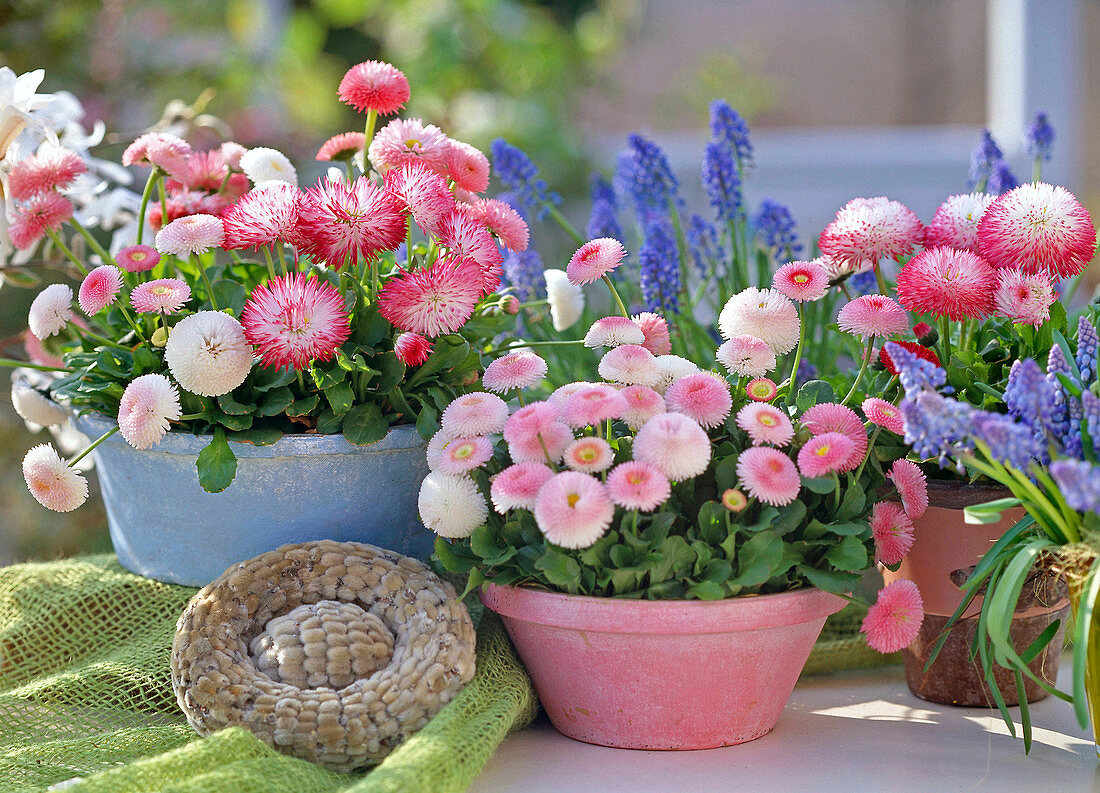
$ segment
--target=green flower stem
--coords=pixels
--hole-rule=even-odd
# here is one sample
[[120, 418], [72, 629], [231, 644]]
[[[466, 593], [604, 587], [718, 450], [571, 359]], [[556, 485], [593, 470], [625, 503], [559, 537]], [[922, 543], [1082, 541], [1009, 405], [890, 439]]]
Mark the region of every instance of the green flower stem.
[[861, 476], [866, 465], [874, 451], [874, 446], [882, 427], [876, 425], [868, 444], [868, 451], [860, 465], [856, 471], [854, 478], [854, 482], [859, 482]]
[[876, 263], [874, 269], [879, 290], [880, 290], [881, 294], [888, 296], [889, 294], [889, 290], [883, 273], [880, 266]]
[[159, 169], [155, 167], [151, 171], [142, 194], [138, 218], [139, 222], [136, 240], [136, 244], [142, 244], [147, 208], [154, 189], [161, 175]]
[[76, 328], [78, 333], [83, 335], [92, 340], [97, 342], [102, 345], [112, 347], [129, 352], [130, 348], [92, 332], [93, 331], [81, 327], [74, 322], [70, 326]]
[[275, 280], [277, 276], [272, 256], [268, 246], [261, 246], [265, 256], [270, 278], [271, 280]]
[[602, 279], [608, 287], [616, 303], [621, 316], [625, 318], [629, 318], [629, 314], [615, 286], [607, 274], [603, 274]]
[[806, 324], [802, 304], [801, 302], [795, 304], [800, 323], [799, 338], [788, 382], [788, 390], [785, 400], [785, 405], [789, 407], [793, 400], [796, 390], [796, 378], [803, 350], [806, 334]]
[[284, 275], [289, 275], [289, 271], [290, 269], [287, 262], [283, 248], [283, 244], [281, 242], [277, 244], [272, 242], [272, 247], [274, 248], [282, 271]]
[[365, 139], [363, 150], [364, 162], [364, 172], [367, 172], [367, 151], [373, 139], [378, 116], [377, 110], [372, 109], [368, 111], [364, 129]]
[[515, 350], [532, 347], [583, 345], [583, 340], [553, 340], [551, 341], [534, 341], [522, 342], [492, 349], [482, 352], [487, 355], [503, 352], [509, 352]]
[[851, 398], [855, 395], [863, 379], [869, 365], [874, 349], [874, 337], [871, 337], [868, 341], [865, 355], [860, 369], [856, 379], [849, 391], [840, 404], [846, 405]]
[[1032, 179], [1033, 183], [1037, 183], [1041, 181], [1041, 158], [1037, 156], [1034, 160], [1032, 172]]
[[832, 471], [832, 475], [835, 484], [833, 506], [834, 513], [839, 507], [841, 499], [840, 493], [841, 489], [839, 475], [836, 471]]
[[411, 218], [408, 222], [406, 237], [406, 270], [411, 272], [413, 268], [413, 256], [412, 233], [412, 221]]
[[157, 186], [162, 211], [161, 228], [163, 229], [169, 222], [169, 215], [168, 211], [166, 191], [163, 179], [158, 179]]
[[546, 201], [541, 201], [542, 205], [548, 212], [550, 216], [578, 245], [582, 245], [587, 241], [583, 235], [574, 227], [554, 205]]
[[75, 217], [71, 217], [69, 222], [86, 240], [91, 248], [100, 256], [105, 263], [117, 266], [113, 258], [109, 253], [81, 223]]
[[117, 424], [94, 441], [80, 453], [67, 462], [67, 466], [71, 468], [81, 461], [85, 457], [107, 439], [120, 430]]
[[201, 419], [206, 415], [203, 413], [195, 413], [193, 414], [185, 414], [180, 416], [176, 421], [178, 422], [182, 422]]
[[56, 367], [8, 358], [0, 358], [0, 367], [23, 368], [46, 372], [73, 372], [77, 370], [67, 367]]
[[951, 342], [950, 338], [951, 326], [948, 318], [945, 316], [938, 321], [942, 346], [942, 364], [946, 370], [950, 362], [952, 350], [951, 349]]
[[75, 265], [82, 275], [87, 276], [89, 272], [84, 265], [65, 244], [57, 233], [47, 228], [46, 233], [50, 239]]
[[353, 183], [355, 179], [355, 176], [353, 168], [352, 160], [350, 158], [346, 160], [345, 159], [344, 163], [347, 174], [347, 182], [349, 185]]
[[191, 260], [198, 268], [201, 276], [207, 289], [210, 302], [212, 307], [215, 311], [220, 310], [215, 297], [211, 282], [205, 268], [197, 255], [191, 253]]

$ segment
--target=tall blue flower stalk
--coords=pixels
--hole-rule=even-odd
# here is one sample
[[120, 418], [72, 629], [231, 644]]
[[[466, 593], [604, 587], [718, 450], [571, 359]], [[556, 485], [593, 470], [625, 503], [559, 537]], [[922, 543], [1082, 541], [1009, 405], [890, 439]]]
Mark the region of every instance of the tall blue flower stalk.
[[628, 139], [628, 148], [620, 154], [615, 177], [617, 191], [630, 197], [643, 233], [651, 222], [659, 221], [676, 209], [679, 202], [679, 183], [664, 152], [657, 144], [638, 134], [631, 134]]
[[796, 222], [789, 208], [778, 202], [766, 198], [761, 203], [754, 220], [757, 240], [768, 250], [771, 258], [778, 264], [784, 264], [796, 260], [803, 248], [796, 231]]
[[967, 187], [971, 190], [999, 194], [1018, 186], [1019, 182], [1013, 174], [1002, 152], [993, 139], [989, 129], [982, 129], [980, 142], [971, 155]]
[[491, 143], [491, 151], [493, 168], [504, 187], [512, 193], [516, 202], [528, 213], [534, 214], [540, 220], [545, 219], [552, 207], [561, 203], [561, 196], [549, 190], [547, 182], [539, 177], [539, 169], [526, 153], [502, 139], [498, 138]]
[[681, 287], [679, 253], [673, 228], [669, 220], [653, 220], [646, 229], [645, 238], [638, 255], [639, 260], [642, 297], [647, 311], [664, 315], [670, 312], [679, 313], [679, 294]]
[[751, 168], [754, 163], [754, 153], [748, 124], [725, 100], [717, 99], [710, 104], [710, 128], [712, 140], [725, 143], [732, 148], [741, 172]]
[[1024, 133], [1024, 150], [1033, 160], [1033, 181], [1039, 181], [1041, 177], [1041, 162], [1050, 160], [1052, 156], [1053, 143], [1055, 135], [1052, 127], [1045, 112], [1038, 111]]
[[741, 180], [733, 149], [724, 141], [712, 141], [705, 147], [701, 170], [701, 180], [717, 221], [721, 224], [729, 224], [741, 218], [744, 213], [741, 189]]
[[586, 236], [590, 239], [609, 237], [622, 240], [622, 229], [617, 216], [617, 199], [612, 185], [599, 173], [593, 173], [591, 183], [591, 192], [592, 206], [588, 222], [585, 229]]

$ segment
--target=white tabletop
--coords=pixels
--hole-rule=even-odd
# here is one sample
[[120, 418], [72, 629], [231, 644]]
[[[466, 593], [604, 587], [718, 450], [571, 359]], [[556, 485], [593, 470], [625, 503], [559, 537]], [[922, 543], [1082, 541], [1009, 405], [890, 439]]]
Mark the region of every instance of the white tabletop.
[[[900, 665], [809, 677], [800, 680], [775, 730], [748, 744], [704, 751], [662, 752], [611, 749], [582, 743], [562, 736], [542, 717], [529, 729], [509, 736], [471, 787], [470, 793], [773, 793], [841, 793], [993, 791], [997, 793], [1100, 793], [1100, 768], [1090, 731], [1079, 728], [1070, 705], [1051, 696], [1031, 707], [1035, 738], [1030, 756], [1024, 754], [1022, 739], [1012, 739], [996, 710], [942, 706], [920, 700], [908, 692]], [[1063, 690], [1068, 689], [1071, 656], [1064, 656], [1058, 678]], [[1012, 712], [1019, 728], [1018, 707]]]

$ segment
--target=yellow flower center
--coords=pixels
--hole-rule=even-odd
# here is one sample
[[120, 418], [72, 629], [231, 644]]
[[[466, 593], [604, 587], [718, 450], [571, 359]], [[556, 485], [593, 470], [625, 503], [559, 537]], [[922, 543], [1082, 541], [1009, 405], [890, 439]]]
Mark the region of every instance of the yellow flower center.
[[171, 288], [167, 286], [162, 285], [158, 285], [151, 290], [154, 295], [161, 296], [169, 294], [171, 292]]
[[830, 444], [824, 444], [814, 451], [815, 454], [820, 457], [825, 457], [829, 453], [830, 449]]
[[803, 273], [797, 273], [793, 278], [794, 282], [798, 284], [805, 284], [810, 280], [808, 275]]
[[579, 494], [572, 493], [567, 496], [567, 501], [570, 508], [574, 507], [580, 499]]
[[763, 425], [767, 427], [772, 427], [776, 426], [777, 422], [774, 416], [768, 415], [764, 415], [759, 418], [759, 422]]

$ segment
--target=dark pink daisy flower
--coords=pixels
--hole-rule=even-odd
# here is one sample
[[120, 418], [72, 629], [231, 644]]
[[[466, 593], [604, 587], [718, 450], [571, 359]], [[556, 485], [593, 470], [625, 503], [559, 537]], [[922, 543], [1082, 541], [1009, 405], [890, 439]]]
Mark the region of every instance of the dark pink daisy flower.
[[908, 646], [916, 639], [923, 621], [923, 603], [918, 589], [912, 581], [900, 579], [891, 583], [880, 591], [877, 602], [870, 607], [861, 627], [861, 632], [865, 633], [869, 647], [883, 653], [896, 652]]
[[80, 175], [87, 171], [87, 167], [82, 159], [75, 153], [67, 149], [51, 146], [45, 147], [36, 154], [17, 162], [12, 168], [8, 177], [8, 191], [11, 197], [18, 201], [28, 200], [37, 194], [67, 187]]
[[444, 179], [423, 162], [411, 162], [387, 171], [384, 178], [385, 188], [399, 198], [420, 228], [426, 233], [441, 236], [446, 218], [455, 211], [456, 202]]
[[383, 317], [396, 327], [404, 331], [411, 331], [430, 338], [456, 331], [469, 319], [482, 295], [482, 275], [474, 263], [451, 257], [443, 257], [429, 267], [411, 272], [402, 272], [387, 282], [383, 288], [379, 300], [379, 310]]
[[481, 268], [483, 294], [488, 294], [499, 288], [503, 259], [501, 252], [487, 227], [470, 213], [465, 207], [460, 206], [444, 220], [439, 238], [441, 243], [452, 254], [473, 262]]
[[329, 361], [350, 334], [347, 312], [341, 295], [328, 283], [301, 273], [292, 273], [254, 288], [241, 313], [241, 324], [248, 342], [255, 346], [263, 365], [272, 368], [291, 368], [304, 371], [314, 361]]
[[289, 242], [296, 239], [299, 203], [302, 193], [297, 187], [280, 181], [249, 192], [223, 214], [224, 238], [223, 247], [228, 250], [237, 249], [256, 249], [260, 246], [280, 242]]
[[190, 169], [191, 146], [179, 137], [164, 132], [153, 132], [142, 135], [127, 147], [122, 158], [122, 165], [146, 164], [159, 167], [170, 176], [181, 181], [188, 176]]
[[84, 279], [79, 289], [78, 296], [78, 303], [85, 314], [91, 316], [101, 311], [115, 301], [122, 287], [123, 281], [123, 272], [116, 267], [111, 265], [102, 265], [92, 270]]
[[353, 107], [360, 112], [374, 111], [381, 115], [387, 115], [402, 109], [410, 96], [410, 87], [406, 76], [398, 69], [389, 63], [373, 60], [369, 60], [355, 65], [348, 70], [339, 84], [338, 93], [340, 100]]
[[13, 245], [20, 250], [25, 250], [35, 246], [48, 232], [55, 232], [60, 229], [61, 225], [72, 217], [73, 205], [68, 199], [54, 192], [36, 194], [27, 202], [17, 205], [14, 218], [7, 229]]
[[316, 160], [324, 162], [331, 161], [347, 161], [363, 150], [365, 145], [365, 134], [361, 132], [344, 132], [331, 137], [321, 146], [316, 155]]
[[115, 256], [117, 262], [122, 269], [134, 273], [152, 270], [160, 260], [160, 253], [150, 245], [134, 245], [121, 249]]
[[527, 224], [515, 209], [503, 201], [496, 199], [477, 199], [470, 206], [471, 213], [478, 219], [497, 237], [505, 248], [515, 252], [525, 251], [529, 243], [529, 229]]
[[488, 188], [490, 177], [490, 164], [484, 153], [469, 144], [459, 141], [452, 140], [448, 154], [447, 175], [455, 184], [459, 188], [475, 194], [482, 193]]
[[995, 295], [998, 283], [997, 272], [986, 260], [971, 252], [942, 247], [928, 249], [913, 257], [900, 271], [897, 278], [897, 298], [905, 308], [916, 313], [948, 318], [955, 321], [967, 318], [981, 319], [993, 314], [995, 307]]
[[418, 366], [424, 363], [430, 355], [433, 343], [420, 334], [409, 332], [404, 332], [396, 339], [394, 352], [398, 359], [407, 366]]
[[296, 233], [301, 251], [335, 269], [348, 265], [356, 266], [360, 259], [372, 260], [380, 251], [395, 249], [405, 238], [407, 222], [401, 200], [362, 175], [350, 186], [342, 180], [327, 178], [318, 186], [305, 191], [299, 203]]

